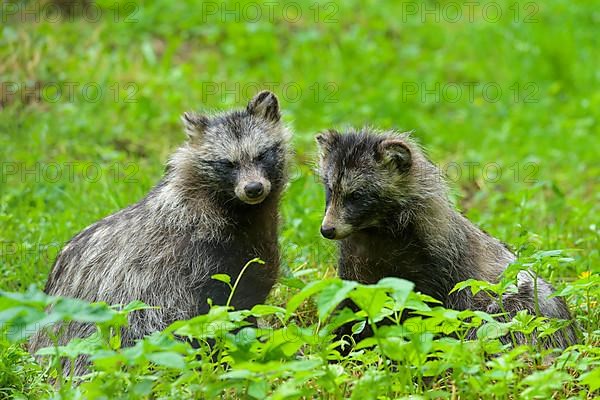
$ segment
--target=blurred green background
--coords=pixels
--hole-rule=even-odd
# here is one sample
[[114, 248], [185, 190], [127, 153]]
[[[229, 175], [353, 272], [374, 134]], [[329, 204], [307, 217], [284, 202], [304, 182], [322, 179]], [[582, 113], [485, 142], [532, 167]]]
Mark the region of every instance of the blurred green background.
[[[488, 1], [467, 3], [444, 1], [291, 1], [273, 2], [169, 1], [115, 2], [110, 0], [93, 2], [89, 8], [75, 7], [59, 19], [54, 2], [3, 2], [0, 44], [1, 108], [0, 117], [0, 202], [0, 289], [22, 290], [32, 283], [43, 286], [55, 254], [62, 244], [87, 225], [138, 200], [159, 180], [167, 157], [184, 139], [178, 116], [188, 110], [227, 109], [243, 105], [260, 89], [272, 89], [279, 96], [286, 120], [294, 129], [295, 162], [293, 177], [282, 206], [284, 224], [281, 237], [285, 273], [304, 271], [307, 280], [335, 274], [335, 250], [320, 237], [318, 229], [324, 204], [322, 191], [312, 172], [315, 149], [313, 138], [317, 130], [351, 125], [412, 130], [436, 163], [448, 173], [457, 204], [472, 220], [522, 254], [538, 249], [568, 249], [576, 261], [548, 267], [545, 275], [556, 284], [598, 267], [600, 146], [598, 122], [600, 115], [599, 3], [558, 0], [543, 2]], [[275, 290], [274, 303], [286, 302]]]

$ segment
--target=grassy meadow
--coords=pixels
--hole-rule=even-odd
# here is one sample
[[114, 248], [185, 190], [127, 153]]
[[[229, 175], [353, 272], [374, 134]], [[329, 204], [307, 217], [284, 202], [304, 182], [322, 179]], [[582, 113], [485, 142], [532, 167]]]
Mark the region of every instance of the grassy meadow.
[[[372, 0], [318, 1], [97, 1], [90, 8], [59, 12], [49, 2], [3, 2], [0, 29], [0, 390], [0, 398], [345, 398], [594, 398], [600, 395], [600, 329], [599, 325], [600, 241], [600, 12], [599, 3], [558, 0], [525, 2], [377, 1]], [[93, 222], [141, 199], [162, 175], [167, 156], [185, 139], [179, 118], [183, 111], [240, 108], [260, 89], [272, 89], [279, 97], [285, 120], [293, 128], [294, 164], [282, 205], [282, 276], [265, 305], [248, 311], [214, 307], [210, 314], [178, 323], [139, 342], [134, 348], [121, 349], [114, 328], [122, 326], [127, 310], [46, 297], [40, 294], [57, 252], [68, 239]], [[324, 207], [324, 192], [313, 172], [317, 132], [326, 128], [367, 125], [413, 132], [447, 177], [458, 209], [485, 230], [505, 242], [520, 258], [512, 269], [529, 268], [551, 282], [567, 302], [579, 326], [581, 342], [563, 351], [529, 346], [502, 347], [496, 335], [483, 332], [475, 342], [460, 339], [467, 330], [487, 319], [487, 315], [425, 307], [423, 300], [404, 280], [356, 287], [336, 279], [336, 249], [318, 233]], [[51, 357], [41, 366], [25, 350], [26, 337], [40, 325], [61, 320], [84, 320], [99, 324], [98, 339], [51, 350], [69, 358], [88, 353], [96, 371], [80, 384]], [[398, 323], [344, 358], [336, 354], [330, 333], [340, 318], [331, 313], [338, 301], [350, 295], [373, 300], [354, 318], [370, 324], [412, 306], [424, 312], [412, 321], [427, 327], [414, 332]], [[521, 315], [498, 330], [525, 332], [552, 330], [559, 322]], [[174, 333], [204, 339], [217, 338], [215, 346], [196, 349], [174, 339]], [[249, 312], [260, 318], [260, 328], [240, 328]], [[42, 310], [49, 304], [56, 305], [54, 314], [46, 317]], [[219, 328], [206, 333], [207, 324]]]

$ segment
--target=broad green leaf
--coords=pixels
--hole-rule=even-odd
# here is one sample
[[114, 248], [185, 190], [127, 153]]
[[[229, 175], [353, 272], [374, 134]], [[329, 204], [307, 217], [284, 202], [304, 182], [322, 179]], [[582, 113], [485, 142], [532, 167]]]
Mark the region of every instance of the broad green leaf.
[[185, 361], [182, 355], [174, 352], [159, 352], [153, 353], [147, 355], [147, 359], [158, 365], [164, 366], [164, 367], [182, 370], [186, 367]]
[[325, 320], [340, 302], [347, 298], [348, 294], [359, 284], [352, 281], [340, 281], [325, 287], [318, 295], [316, 301], [320, 320]]
[[580, 383], [589, 386], [590, 392], [594, 392], [600, 388], [600, 368], [598, 366], [591, 371], [581, 375], [580, 379]]
[[230, 284], [231, 282], [231, 278], [229, 275], [225, 274], [216, 274], [211, 276], [212, 279], [223, 282], [227, 284]]
[[292, 298], [288, 300], [286, 309], [288, 318], [306, 299], [317, 293], [321, 291], [325, 288], [329, 286], [333, 286], [338, 284], [342, 280], [335, 278], [331, 279], [328, 279], [317, 281], [312, 282], [308, 284], [299, 292], [295, 294]]
[[254, 398], [263, 400], [267, 395], [270, 388], [270, 383], [265, 380], [255, 380], [251, 381], [248, 387], [248, 395]]
[[130, 313], [134, 311], [146, 309], [151, 309], [160, 308], [147, 305], [143, 302], [138, 300], [136, 300], [129, 303], [122, 308], [121, 311], [126, 313]]
[[477, 330], [476, 334], [478, 339], [483, 340], [495, 339], [499, 338], [508, 334], [509, 329], [509, 325], [505, 323], [495, 322], [489, 322], [480, 326]]
[[402, 279], [392, 277], [388, 277], [380, 280], [375, 286], [379, 287], [383, 287], [392, 289], [391, 294], [395, 301], [397, 307], [404, 307], [405, 304], [411, 293], [414, 288], [414, 283], [410, 281]]
[[286, 309], [277, 306], [260, 304], [255, 306], [250, 310], [253, 316], [260, 317], [275, 314], [285, 314], [286, 310]]
[[350, 297], [360, 309], [364, 310], [373, 321], [377, 321], [379, 315], [383, 312], [384, 305], [391, 299], [383, 288], [372, 286], [358, 286], [350, 293]]

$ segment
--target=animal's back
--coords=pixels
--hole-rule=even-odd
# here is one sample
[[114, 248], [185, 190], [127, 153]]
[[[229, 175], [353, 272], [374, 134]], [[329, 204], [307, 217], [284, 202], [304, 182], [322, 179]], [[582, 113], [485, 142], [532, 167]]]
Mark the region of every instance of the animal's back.
[[[492, 300], [483, 294], [472, 296], [468, 290], [450, 293], [457, 283], [469, 279], [497, 282], [501, 274], [515, 258], [506, 246], [480, 229], [457, 211], [449, 200], [447, 187], [438, 169], [424, 154], [421, 149], [408, 135], [389, 132], [374, 133], [367, 128], [342, 134], [331, 130], [316, 137], [321, 149], [319, 169], [326, 191], [326, 210], [321, 229], [322, 236], [340, 241], [339, 276], [371, 284], [389, 275], [414, 281], [416, 290], [440, 300], [445, 307], [457, 309], [494, 310], [493, 305], [502, 300], [508, 319], [523, 309], [542, 316], [571, 320], [570, 314], [563, 299], [550, 297], [554, 289], [546, 282], [523, 275], [519, 281], [517, 293], [508, 293], [501, 299]], [[570, 325], [566, 330], [555, 335], [562, 347], [576, 335]]]

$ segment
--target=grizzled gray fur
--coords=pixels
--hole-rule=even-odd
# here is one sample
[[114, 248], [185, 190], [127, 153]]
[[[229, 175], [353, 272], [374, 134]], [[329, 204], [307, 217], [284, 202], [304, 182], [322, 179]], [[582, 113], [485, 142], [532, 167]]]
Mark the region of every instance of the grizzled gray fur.
[[[375, 283], [384, 277], [398, 277], [414, 282], [416, 290], [442, 301], [445, 307], [459, 310], [478, 309], [494, 313], [500, 312], [495, 302], [479, 296], [472, 297], [469, 290], [449, 293], [456, 284], [469, 278], [494, 282], [515, 257], [504, 244], [484, 232], [455, 210], [448, 197], [448, 190], [439, 170], [408, 135], [391, 132], [379, 132], [366, 128], [362, 130], [351, 130], [344, 134], [331, 130], [320, 134], [316, 138], [320, 148], [319, 172], [326, 189], [326, 211], [321, 228], [323, 237], [339, 241], [340, 254], [338, 271], [341, 278], [368, 284]], [[502, 301], [509, 316], [525, 308], [534, 316], [534, 280], [526, 271], [518, 275], [518, 293], [506, 294]], [[537, 279], [537, 293], [541, 315], [548, 317], [570, 320], [571, 316], [563, 299], [549, 296], [555, 291], [547, 282]], [[569, 326], [545, 343], [549, 346], [565, 347], [577, 340], [573, 328]], [[343, 327], [341, 334], [347, 333], [347, 327]]]
[[[102, 301], [112, 304], [126, 304], [135, 299], [160, 308], [133, 312], [129, 317], [129, 327], [123, 332], [122, 343], [127, 347], [147, 334], [164, 328], [176, 320], [187, 319], [209, 311], [208, 299], [223, 306], [231, 291], [224, 283], [211, 279], [213, 274], [229, 274], [234, 282], [241, 269], [249, 260], [258, 257], [265, 261], [265, 265], [256, 264], [247, 269], [232, 300], [232, 305], [237, 309], [249, 308], [265, 300], [277, 278], [279, 268], [278, 231], [278, 206], [281, 192], [286, 184], [286, 166], [288, 162], [290, 132], [282, 122], [277, 97], [266, 91], [254, 96], [245, 109], [207, 116], [186, 112], [182, 118], [188, 139], [169, 159], [164, 177], [141, 201], [101, 220], [83, 230], [67, 243], [56, 259], [45, 289], [47, 294], [73, 297], [93, 302]], [[93, 325], [72, 323], [65, 327], [62, 343], [76, 337], [86, 337], [95, 331]], [[30, 342], [31, 352], [50, 344], [46, 336], [39, 332]], [[76, 373], [85, 372], [85, 360], [77, 360]]]

